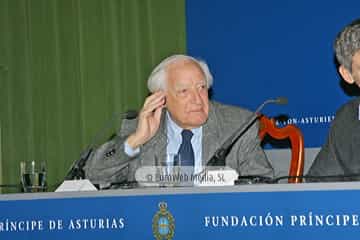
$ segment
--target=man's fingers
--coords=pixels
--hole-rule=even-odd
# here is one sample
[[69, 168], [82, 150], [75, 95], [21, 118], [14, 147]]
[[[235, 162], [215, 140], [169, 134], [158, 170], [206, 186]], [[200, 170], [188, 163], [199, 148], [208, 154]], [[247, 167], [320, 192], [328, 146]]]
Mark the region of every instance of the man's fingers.
[[144, 116], [148, 116], [151, 112], [151, 114], [156, 110], [163, 107], [165, 103], [165, 98], [163, 94], [162, 95], [158, 95], [156, 98], [152, 98], [152, 100], [150, 101], [147, 100], [143, 107], [141, 111]]
[[158, 91], [152, 94], [148, 97], [146, 99], [144, 103], [144, 106], [146, 106], [150, 104], [155, 101], [155, 102], [161, 100], [165, 95], [166, 94], [162, 91]]
[[155, 118], [157, 122], [160, 122], [160, 119], [163, 107], [159, 107], [161, 108], [156, 109], [154, 115]]

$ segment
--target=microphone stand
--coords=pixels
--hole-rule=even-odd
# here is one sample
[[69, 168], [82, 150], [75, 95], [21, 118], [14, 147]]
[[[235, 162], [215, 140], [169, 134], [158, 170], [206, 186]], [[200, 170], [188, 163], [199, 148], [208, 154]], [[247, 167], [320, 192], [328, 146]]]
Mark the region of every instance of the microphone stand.
[[[86, 150], [82, 152], [79, 159], [74, 162], [67, 174], [65, 178], [65, 180], [83, 179], [85, 179], [85, 172], [83, 169], [92, 152], [94, 151], [96, 141], [98, 141], [100, 137], [104, 135], [104, 131], [108, 129], [109, 128], [111, 123], [113, 123], [114, 119], [119, 118], [119, 114], [114, 114], [101, 130], [95, 136]], [[126, 119], [133, 119], [137, 117], [137, 112], [138, 111], [130, 110], [124, 113], [120, 113], [120, 116], [121, 120]]]
[[245, 122], [249, 124], [247, 124], [235, 132], [237, 134], [234, 134], [224, 142], [224, 144], [217, 150], [209, 161], [207, 166], [225, 166], [226, 164], [226, 157], [230, 151], [232, 147], [236, 142], [253, 124], [257, 119], [259, 114], [255, 113]]
[[245, 121], [244, 125], [243, 125], [232, 134], [223, 144], [214, 154], [207, 164], [209, 166], [225, 166], [226, 164], [226, 157], [227, 155], [230, 151], [232, 147], [237, 141], [240, 138], [244, 135], [247, 131], [255, 122], [259, 116], [260, 112], [264, 107], [266, 105], [270, 103], [281, 104], [287, 104], [287, 99], [283, 97], [279, 97], [275, 99], [269, 99], [263, 102], [249, 118]]
[[75, 161], [70, 170], [67, 174], [65, 178], [65, 180], [84, 179], [85, 177], [85, 172], [83, 169], [92, 152], [93, 152], [93, 148], [91, 147], [88, 148], [88, 149], [81, 154], [79, 159]]

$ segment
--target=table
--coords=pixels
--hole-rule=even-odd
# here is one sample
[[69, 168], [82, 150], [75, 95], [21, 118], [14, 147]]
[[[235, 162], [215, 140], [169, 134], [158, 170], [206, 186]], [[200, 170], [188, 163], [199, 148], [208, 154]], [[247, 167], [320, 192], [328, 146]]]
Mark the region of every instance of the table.
[[360, 182], [348, 182], [346, 183], [314, 183], [292, 184], [256, 184], [225, 187], [163, 188], [123, 189], [89, 192], [37, 193], [15, 194], [8, 194], [0, 195], [0, 239], [114, 239], [260, 239], [264, 238], [279, 239], [357, 239], [360, 234], [360, 206], [357, 202], [360, 198]]

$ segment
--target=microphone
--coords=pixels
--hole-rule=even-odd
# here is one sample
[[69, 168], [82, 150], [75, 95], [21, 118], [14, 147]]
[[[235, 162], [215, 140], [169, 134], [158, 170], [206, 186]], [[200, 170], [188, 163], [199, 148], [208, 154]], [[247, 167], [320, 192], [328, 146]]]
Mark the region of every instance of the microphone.
[[[86, 149], [80, 154], [80, 158], [74, 162], [70, 168], [70, 169], [65, 177], [65, 180], [82, 179], [86, 178], [85, 177], [85, 173], [83, 169], [92, 152], [94, 151], [96, 143], [97, 142], [105, 135], [105, 131], [109, 129], [112, 125], [113, 124], [115, 119], [119, 120], [128, 119], [128, 120], [137, 118], [138, 112], [134, 110], [129, 110], [129, 111], [118, 114], [113, 114], [113, 116], [106, 123], [102, 129], [95, 135], [90, 143]], [[110, 151], [112, 152], [106, 153], [109, 154], [114, 154], [115, 150]]]
[[269, 99], [263, 102], [250, 117], [246, 120], [244, 124], [233, 133], [222, 145], [214, 154], [210, 160], [208, 161], [207, 166], [224, 166], [226, 165], [226, 161], [225, 159], [227, 155], [230, 151], [232, 147], [236, 142], [238, 139], [242, 137], [255, 122], [259, 116], [260, 111], [268, 104], [272, 103], [277, 104], [283, 105], [288, 103], [288, 102], [287, 98], [283, 97], [279, 97], [274, 99]]
[[264, 107], [266, 105], [270, 103], [276, 103], [274, 104], [284, 105], [288, 104], [288, 99], [284, 97], [279, 97], [275, 99], [268, 99], [265, 101], [256, 109], [255, 113], [257, 116]]

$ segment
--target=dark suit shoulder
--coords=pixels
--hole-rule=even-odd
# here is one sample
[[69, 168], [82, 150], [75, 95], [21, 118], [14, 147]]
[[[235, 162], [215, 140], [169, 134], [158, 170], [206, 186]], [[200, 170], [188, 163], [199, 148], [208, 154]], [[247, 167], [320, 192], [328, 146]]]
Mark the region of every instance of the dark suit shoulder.
[[345, 128], [350, 129], [355, 125], [358, 125], [359, 121], [359, 111], [360, 97], [358, 97], [351, 100], [343, 105], [337, 110], [334, 121], [333, 120], [332, 127], [342, 126], [340, 127], [343, 129]]
[[[358, 173], [360, 168], [358, 158], [360, 151], [359, 145], [360, 143], [360, 135], [357, 133], [360, 131], [359, 116], [359, 108], [360, 98], [354, 98], [340, 107], [336, 113], [335, 118], [331, 124], [330, 131], [326, 142], [317, 156], [309, 170], [308, 175], [315, 176], [338, 175], [346, 174], [347, 175], [354, 173]], [[315, 181], [342, 181], [346, 179], [342, 178], [336, 179], [334, 178], [319, 179], [315, 179]]]

